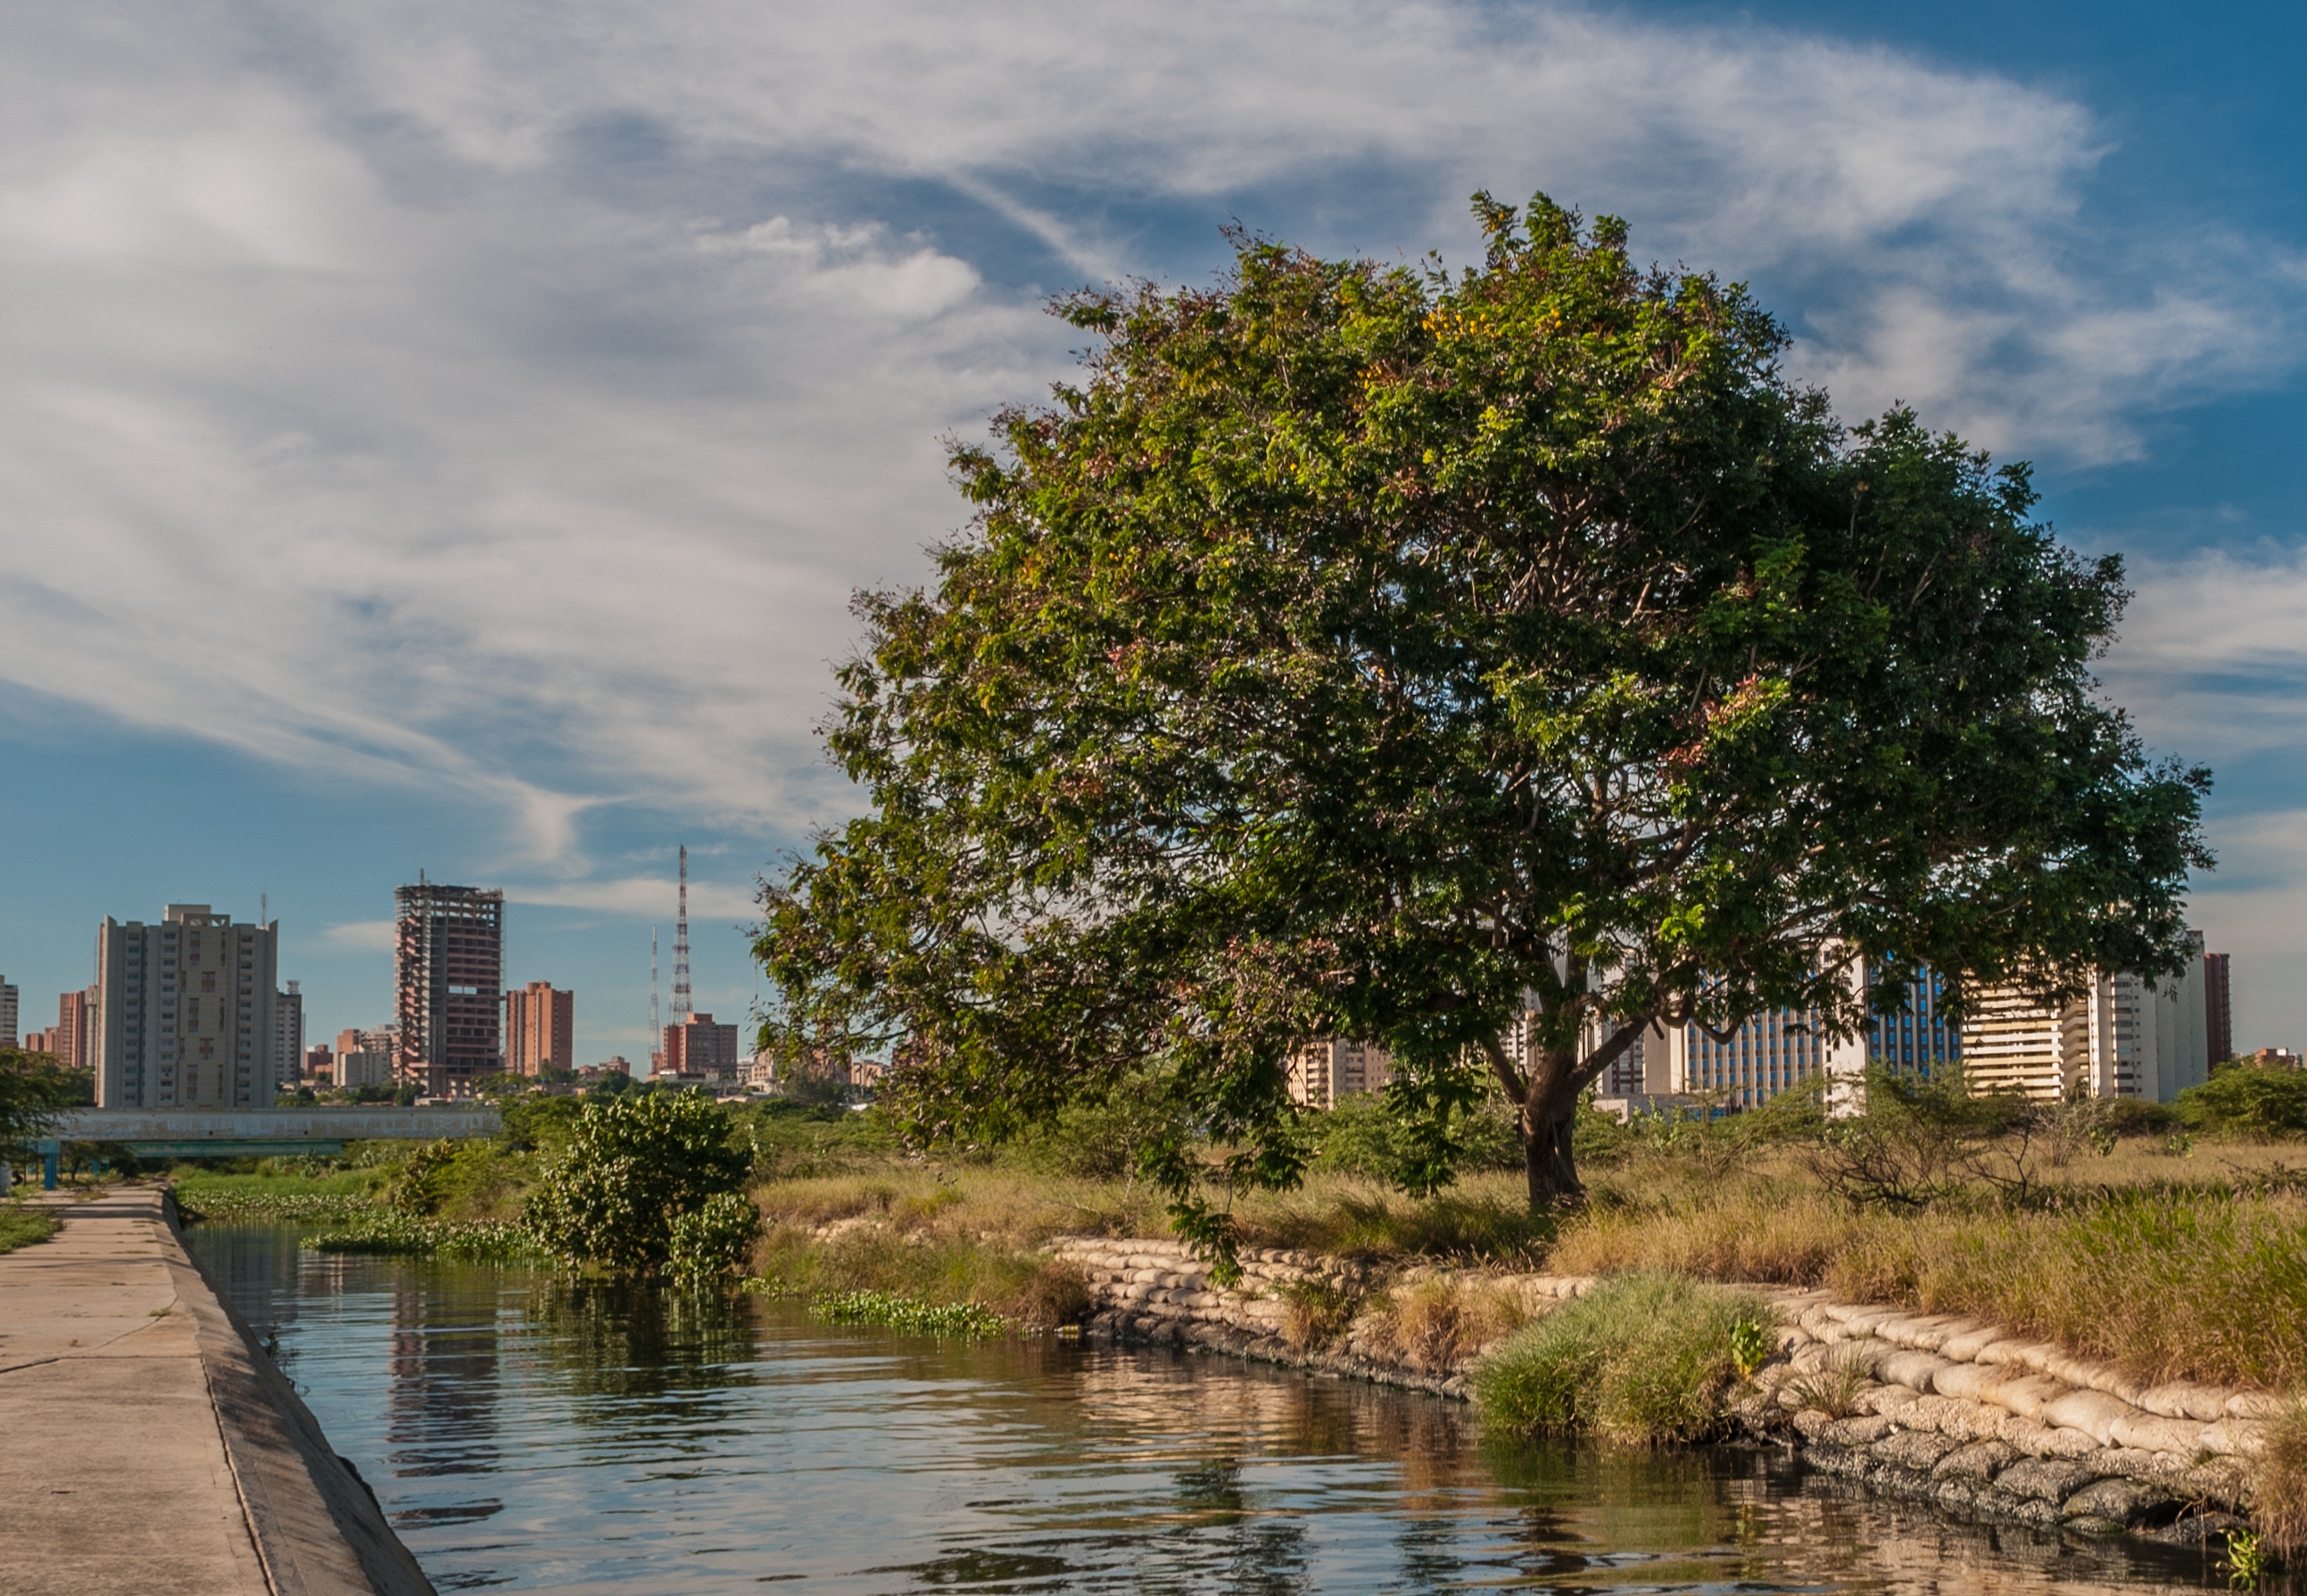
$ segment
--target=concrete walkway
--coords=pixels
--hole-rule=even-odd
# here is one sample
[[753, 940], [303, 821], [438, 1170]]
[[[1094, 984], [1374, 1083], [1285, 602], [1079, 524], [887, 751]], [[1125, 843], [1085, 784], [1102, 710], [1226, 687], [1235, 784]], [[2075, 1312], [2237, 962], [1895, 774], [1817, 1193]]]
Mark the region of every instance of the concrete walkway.
[[114, 1189], [86, 1202], [51, 1201], [64, 1227], [55, 1239], [0, 1256], [0, 1587], [13, 1593], [170, 1592], [174, 1596], [428, 1596], [432, 1589], [347, 1464], [333, 1454], [309, 1412], [186, 1258], [156, 1188]]

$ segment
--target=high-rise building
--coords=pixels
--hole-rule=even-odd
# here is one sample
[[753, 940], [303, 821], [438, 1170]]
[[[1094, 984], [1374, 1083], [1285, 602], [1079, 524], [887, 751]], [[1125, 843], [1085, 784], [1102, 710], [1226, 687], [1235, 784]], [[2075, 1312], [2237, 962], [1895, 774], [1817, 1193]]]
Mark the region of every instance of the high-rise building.
[[2214, 1065], [2234, 1057], [2231, 1002], [2230, 955], [2208, 952], [2204, 956], [2204, 990], [2208, 1061]]
[[303, 1073], [307, 1077], [333, 1077], [333, 1049], [327, 1043], [316, 1043], [305, 1048], [302, 1053]]
[[275, 997], [275, 1032], [274, 1056], [284, 1081], [299, 1074], [304, 1052], [304, 1008], [298, 982], [291, 979]]
[[270, 1106], [274, 1099], [278, 924], [237, 924], [203, 905], [169, 905], [160, 923], [103, 920], [98, 943], [98, 976], [92, 1021], [97, 1103], [107, 1108], [241, 1108]]
[[525, 988], [504, 992], [505, 1017], [503, 1068], [507, 1073], [536, 1077], [547, 1068], [564, 1071], [573, 1069], [573, 991], [554, 988], [548, 982], [530, 982]]
[[333, 1058], [327, 1062], [333, 1083], [339, 1088], [394, 1084], [399, 1062], [399, 1030], [393, 1025], [365, 1029], [346, 1029], [338, 1034]]
[[738, 1054], [738, 1025], [716, 1024], [711, 1014], [691, 1012], [684, 1024], [665, 1025], [660, 1073], [679, 1076], [700, 1076], [734, 1078]]
[[20, 1017], [18, 988], [0, 978], [0, 1047], [16, 1047], [19, 1036]]
[[39, 1051], [50, 1051], [67, 1069], [93, 1068], [95, 1060], [93, 1022], [98, 989], [91, 987], [59, 994], [56, 1025], [44, 1034], [47, 1045]]
[[1967, 1080], [1976, 1092], [2010, 1091], [2048, 1102], [2066, 1096], [2130, 1097], [2168, 1103], [2182, 1090], [2206, 1081], [2210, 1060], [2204, 957], [2199, 952], [2182, 976], [2156, 982], [2132, 974], [2097, 974], [2082, 994], [2055, 1008], [2015, 986], [1986, 987], [1971, 995], [1960, 1041]]
[[501, 1021], [503, 957], [503, 894], [499, 891], [424, 882], [397, 889], [396, 962], [399, 1079], [433, 1096], [467, 1096], [477, 1081], [502, 1071]]
[[1392, 1078], [1390, 1054], [1376, 1044], [1330, 1036], [1301, 1043], [1293, 1050], [1286, 1064], [1288, 1085], [1292, 1100], [1304, 1106], [1328, 1109], [1342, 1099], [1359, 1093], [1383, 1090]]

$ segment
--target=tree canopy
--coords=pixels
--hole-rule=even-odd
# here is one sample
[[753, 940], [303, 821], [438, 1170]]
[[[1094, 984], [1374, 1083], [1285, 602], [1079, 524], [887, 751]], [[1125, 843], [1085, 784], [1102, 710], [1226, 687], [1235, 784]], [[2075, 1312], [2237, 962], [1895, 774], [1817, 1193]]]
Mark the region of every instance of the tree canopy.
[[[2028, 468], [2000, 466], [1902, 409], [1851, 427], [1780, 368], [1786, 333], [1738, 285], [1634, 264], [1622, 222], [1476, 197], [1488, 257], [1461, 272], [1325, 259], [1249, 236], [1213, 287], [1080, 293], [1058, 307], [1098, 343], [1051, 406], [1002, 413], [992, 445], [952, 452], [974, 521], [937, 553], [934, 588], [861, 596], [865, 647], [845, 669], [828, 745], [869, 803], [768, 891], [759, 953], [778, 991], [765, 1043], [891, 1058], [881, 1097], [924, 1136], [999, 1137], [1136, 1072], [1227, 1149], [1222, 1180], [1288, 1182], [1302, 1156], [1283, 1069], [1294, 1042], [1331, 1033], [1381, 1043], [1394, 1058], [1396, 1097], [1436, 1123], [1492, 1080], [1519, 1109], [1533, 1203], [1577, 1191], [1568, 1137], [1577, 1094], [1651, 1022], [1727, 1029], [1763, 1008], [1792, 1007], [1846, 1036], [1918, 965], [2064, 992], [2091, 966], [2165, 972], [2183, 957], [2185, 871], [2209, 863], [2198, 827], [2206, 772], [2153, 762], [2088, 674], [2126, 598], [2118, 559], [2080, 560], [2035, 519]], [[1154, 1150], [1182, 1231], [1224, 1249], [1224, 1220], [1190, 1193], [1199, 1170], [1179, 1139]]]

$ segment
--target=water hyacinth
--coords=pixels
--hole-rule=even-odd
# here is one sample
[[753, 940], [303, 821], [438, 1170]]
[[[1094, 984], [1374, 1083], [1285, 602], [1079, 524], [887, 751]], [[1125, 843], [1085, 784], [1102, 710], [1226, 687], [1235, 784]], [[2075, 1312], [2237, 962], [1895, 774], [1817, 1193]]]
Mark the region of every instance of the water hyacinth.
[[503, 1222], [461, 1222], [425, 1219], [398, 1213], [378, 1213], [371, 1209], [352, 1228], [326, 1231], [304, 1239], [303, 1248], [319, 1253], [437, 1257], [467, 1260], [538, 1262], [549, 1260], [551, 1253], [524, 1225]]
[[991, 1337], [1007, 1332], [1008, 1321], [1001, 1316], [971, 1303], [937, 1305], [890, 1292], [868, 1291], [841, 1293], [820, 1298], [812, 1306], [816, 1316], [829, 1323], [844, 1325], [876, 1325], [917, 1334], [972, 1338]]

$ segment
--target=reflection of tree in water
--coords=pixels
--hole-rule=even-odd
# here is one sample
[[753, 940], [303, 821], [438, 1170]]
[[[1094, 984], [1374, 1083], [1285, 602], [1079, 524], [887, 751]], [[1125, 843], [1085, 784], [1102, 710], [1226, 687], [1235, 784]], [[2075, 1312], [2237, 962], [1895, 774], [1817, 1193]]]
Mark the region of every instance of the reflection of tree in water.
[[752, 1384], [757, 1335], [750, 1300], [623, 1283], [556, 1280], [539, 1288], [527, 1303], [531, 1355], [562, 1376], [565, 1390], [578, 1400], [573, 1415], [581, 1422], [630, 1424], [630, 1403], [647, 1402], [652, 1422], [690, 1423], [723, 1415], [726, 1409], [718, 1394]]
[[1223, 1564], [1222, 1590], [1245, 1596], [1291, 1596], [1309, 1589], [1307, 1530], [1299, 1519], [1261, 1516], [1244, 1488], [1240, 1463], [1228, 1459], [1182, 1472], [1175, 1475], [1177, 1506], [1184, 1520], [1177, 1532], [1194, 1542], [1194, 1563], [1209, 1563], [1213, 1550]]
[[494, 1270], [431, 1266], [396, 1260], [390, 1267], [391, 1311], [386, 1426], [389, 1461], [397, 1476], [421, 1477], [495, 1472], [500, 1458], [495, 1410], [499, 1354], [497, 1326], [498, 1275]]

